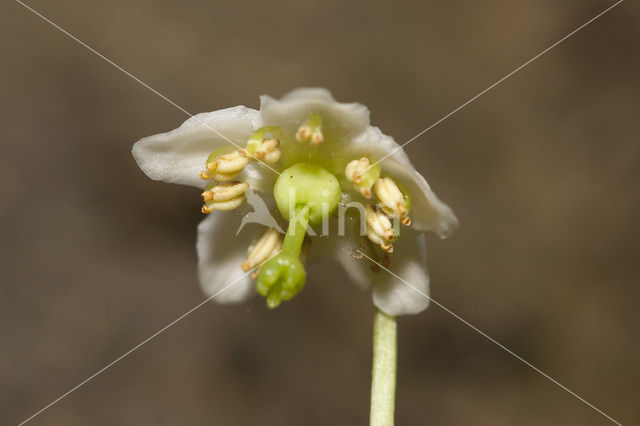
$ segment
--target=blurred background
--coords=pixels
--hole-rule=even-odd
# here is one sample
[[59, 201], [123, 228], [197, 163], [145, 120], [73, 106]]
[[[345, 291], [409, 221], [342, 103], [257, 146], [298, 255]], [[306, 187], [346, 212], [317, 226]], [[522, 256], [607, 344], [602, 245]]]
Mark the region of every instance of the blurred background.
[[[623, 424], [638, 424], [639, 348], [640, 158], [639, 7], [628, 0], [406, 147], [416, 167], [457, 214], [462, 225], [449, 240], [428, 237], [433, 297]], [[176, 128], [187, 116], [14, 1], [2, 3], [1, 39], [0, 272], [0, 423], [20, 422], [203, 300], [197, 283], [195, 241], [201, 199], [196, 189], [153, 182], [141, 174], [130, 153], [132, 143], [145, 136]], [[357, 101], [369, 106], [373, 123], [402, 143], [614, 3], [607, 1], [572, 1], [394, 2], [371, 1], [259, 2], [30, 0], [28, 4], [190, 112], [209, 111], [240, 104], [257, 108], [259, 94], [281, 95], [298, 86], [327, 86], [339, 101]], [[362, 425], [368, 422], [372, 320], [371, 295], [348, 284], [337, 266], [329, 261], [312, 267], [306, 289], [293, 301], [270, 313], [260, 297], [238, 307], [207, 304], [31, 421], [35, 425]], [[433, 304], [426, 312], [399, 320], [398, 425], [606, 425], [608, 420]]]

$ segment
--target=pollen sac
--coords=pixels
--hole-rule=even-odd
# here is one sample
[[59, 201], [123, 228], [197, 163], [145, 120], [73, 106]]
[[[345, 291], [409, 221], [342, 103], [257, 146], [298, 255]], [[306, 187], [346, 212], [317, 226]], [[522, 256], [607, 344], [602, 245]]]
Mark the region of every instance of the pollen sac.
[[262, 161], [268, 164], [272, 164], [278, 161], [281, 155], [279, 137], [282, 137], [282, 130], [277, 126], [263, 126], [253, 132], [247, 143], [246, 151], [252, 158], [258, 161]]
[[298, 129], [296, 133], [296, 140], [301, 143], [308, 142], [313, 146], [320, 145], [324, 140], [324, 136], [322, 131], [323, 117], [318, 114], [311, 114]]
[[345, 177], [354, 184], [354, 188], [363, 196], [366, 198], [371, 198], [371, 189], [374, 184], [380, 175], [381, 169], [380, 165], [374, 162], [373, 167], [368, 157], [362, 157], [361, 159], [352, 161], [348, 163], [345, 169]]
[[411, 225], [411, 220], [408, 215], [410, 204], [409, 198], [402, 193], [395, 182], [389, 177], [377, 179], [374, 185], [375, 194], [380, 201], [379, 207], [388, 215], [392, 217], [399, 218], [404, 225]]
[[228, 183], [219, 184], [213, 183], [207, 186], [201, 195], [205, 203], [202, 207], [201, 211], [205, 214], [209, 214], [213, 211], [227, 211], [235, 209], [243, 203], [246, 199], [246, 192], [250, 186], [246, 183], [240, 182], [226, 182]]
[[272, 164], [278, 161], [281, 155], [281, 152], [279, 147], [280, 143], [279, 139], [271, 138], [264, 138], [252, 154], [256, 159], [263, 161], [268, 164]]
[[207, 160], [205, 171], [201, 173], [200, 177], [204, 179], [213, 179], [217, 181], [229, 181], [236, 177], [244, 168], [248, 164], [249, 160], [247, 152], [244, 150], [236, 150], [218, 155], [216, 151], [212, 152]]
[[[249, 248], [249, 252], [246, 260], [242, 263], [241, 267], [245, 272], [250, 270], [261, 264], [274, 255], [279, 252], [282, 246], [283, 236], [279, 232], [272, 228], [264, 233], [258, 241]], [[258, 276], [259, 271], [255, 271], [251, 274], [254, 279]]]
[[367, 237], [375, 244], [379, 245], [384, 251], [389, 252], [393, 251], [392, 243], [396, 237], [394, 233], [392, 224], [389, 218], [380, 208], [376, 208], [370, 205], [366, 205], [366, 227]]

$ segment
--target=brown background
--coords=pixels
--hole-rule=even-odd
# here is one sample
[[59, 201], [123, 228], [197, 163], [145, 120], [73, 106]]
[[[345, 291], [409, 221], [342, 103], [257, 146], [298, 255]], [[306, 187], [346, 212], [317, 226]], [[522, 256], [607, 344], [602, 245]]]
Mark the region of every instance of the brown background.
[[[624, 424], [639, 423], [639, 233], [640, 193], [638, 7], [627, 1], [406, 147], [416, 166], [461, 219], [460, 229], [448, 241], [429, 236], [432, 296]], [[2, 4], [0, 88], [1, 92], [0, 225], [2, 242], [0, 264], [0, 423], [18, 423], [204, 299], [196, 283], [195, 229], [200, 218], [197, 190], [149, 181], [137, 168], [129, 151], [138, 138], [179, 126], [185, 115], [18, 4], [10, 1]], [[360, 101], [370, 107], [373, 123], [402, 143], [613, 3], [608, 1], [348, 2], [58, 1], [32, 0], [30, 5], [192, 113], [242, 104], [257, 108], [260, 93], [280, 96], [296, 86], [325, 86], [341, 101]], [[326, 276], [327, 263], [311, 268], [308, 286], [294, 301], [268, 313], [261, 298], [236, 308], [207, 304], [33, 420], [33, 425], [361, 425], [367, 423], [370, 364], [371, 298], [343, 281], [341, 274]], [[606, 425], [609, 421], [434, 305], [423, 314], [401, 319], [397, 419], [398, 425]]]

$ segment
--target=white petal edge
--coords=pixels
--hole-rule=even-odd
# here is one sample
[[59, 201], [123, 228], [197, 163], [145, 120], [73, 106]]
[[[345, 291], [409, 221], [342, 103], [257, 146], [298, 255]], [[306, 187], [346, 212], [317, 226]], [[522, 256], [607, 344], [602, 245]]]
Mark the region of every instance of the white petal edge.
[[[188, 119], [178, 128], [169, 132], [146, 137], [134, 144], [132, 153], [136, 161], [145, 174], [152, 179], [193, 186], [201, 188], [207, 183], [199, 178], [199, 173], [204, 169], [206, 160], [211, 151], [222, 146], [235, 144], [240, 147], [244, 147], [253, 130], [258, 127], [259, 117], [258, 111], [242, 106], [237, 106], [212, 112], [197, 114]], [[247, 172], [251, 175], [256, 169], [251, 167]], [[256, 176], [250, 176], [250, 180], [255, 180]], [[276, 174], [265, 168], [268, 173]]]
[[415, 235], [415, 233], [405, 231], [394, 245], [394, 251], [391, 255], [391, 265], [388, 269], [402, 279], [402, 281], [384, 269], [374, 274], [373, 301], [375, 305], [389, 315], [401, 315], [416, 314], [426, 309], [429, 303], [429, 277], [426, 264], [426, 243], [424, 234]]
[[213, 300], [220, 303], [238, 303], [244, 301], [255, 293], [255, 284], [249, 273], [242, 270], [241, 265], [246, 258], [248, 248], [256, 236], [256, 224], [246, 225], [236, 238], [232, 234], [240, 225], [242, 217], [233, 212], [213, 212], [199, 224], [198, 229], [197, 247], [198, 261], [198, 275], [201, 288], [207, 297], [215, 296]]
[[377, 159], [383, 159], [381, 163], [383, 174], [387, 174], [405, 186], [410, 195], [412, 203], [410, 214], [412, 221], [412, 228], [419, 231], [429, 231], [434, 232], [442, 238], [449, 236], [458, 225], [458, 221], [451, 208], [441, 201], [432, 190], [422, 175], [416, 171], [406, 154], [391, 137], [383, 134], [378, 127], [369, 126], [364, 132], [344, 147], [345, 154], [355, 157], [370, 155]]
[[[394, 252], [390, 254], [391, 264], [388, 271], [379, 266], [376, 272], [372, 271], [373, 262], [366, 257], [360, 257], [355, 251], [358, 247], [353, 238], [339, 238], [329, 242], [333, 243], [332, 253], [336, 261], [342, 266], [352, 282], [361, 288], [372, 287], [374, 305], [390, 315], [408, 315], [418, 313], [426, 309], [429, 303], [429, 287], [429, 278], [426, 265], [426, 243], [424, 234], [408, 229], [404, 229], [401, 236], [394, 244]], [[409, 285], [393, 275], [389, 271], [406, 281]], [[330, 250], [327, 244], [325, 252]]]
[[302, 122], [312, 113], [317, 113], [323, 116], [326, 126], [335, 126], [345, 138], [352, 138], [363, 132], [369, 124], [369, 111], [364, 105], [357, 103], [341, 103], [336, 101], [328, 90], [321, 88], [298, 88], [288, 93], [278, 100], [266, 95], [260, 97], [261, 103], [260, 112], [263, 125], [280, 125], [285, 132], [294, 133]]

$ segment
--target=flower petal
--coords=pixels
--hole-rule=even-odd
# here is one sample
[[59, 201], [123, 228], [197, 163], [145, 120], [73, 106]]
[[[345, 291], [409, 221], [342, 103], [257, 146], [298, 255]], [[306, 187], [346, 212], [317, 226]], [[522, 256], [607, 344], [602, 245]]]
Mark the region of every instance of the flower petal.
[[275, 201], [272, 196], [261, 196], [250, 190], [247, 193], [247, 203], [235, 211], [229, 212], [213, 212], [199, 224], [198, 229], [197, 251], [198, 255], [198, 274], [201, 287], [204, 293], [210, 297], [220, 292], [214, 299], [221, 303], [235, 303], [243, 301], [255, 293], [255, 281], [251, 278], [251, 274], [242, 270], [241, 265], [247, 259], [249, 247], [266, 232], [268, 228], [273, 228], [281, 232], [283, 223], [278, 222], [279, 218], [272, 217], [271, 213], [276, 211]]
[[324, 257], [333, 258], [343, 267], [345, 272], [353, 284], [362, 289], [368, 289], [371, 283], [369, 266], [365, 260], [367, 259], [357, 260], [351, 256], [358, 247], [354, 242], [359, 240], [357, 234], [359, 221], [347, 216], [344, 219], [344, 229], [340, 224], [338, 218], [334, 217], [330, 218], [329, 225], [330, 235], [319, 235], [311, 238], [311, 244], [307, 260], [312, 262]]
[[[144, 138], [134, 144], [132, 153], [139, 166], [151, 179], [193, 186], [201, 188], [207, 183], [199, 178], [199, 174], [204, 168], [207, 157], [214, 149], [227, 145], [237, 145], [244, 148], [250, 135], [257, 126], [259, 119], [259, 113], [255, 110], [242, 106], [234, 107], [207, 113], [198, 114], [188, 119], [178, 128], [172, 131]], [[250, 168], [247, 172], [253, 180], [256, 169]]]
[[[442, 202], [430, 188], [424, 177], [417, 172], [404, 151], [400, 149], [394, 152], [399, 146], [391, 137], [383, 134], [378, 127], [369, 126], [367, 130], [344, 147], [346, 155], [356, 157], [370, 155], [378, 159], [384, 158], [381, 162], [383, 173], [390, 176], [400, 184], [404, 186], [410, 195], [412, 204], [410, 215], [412, 222], [412, 228], [419, 231], [431, 231], [436, 233], [442, 238], [449, 236], [458, 225], [458, 221], [453, 212], [447, 205]], [[393, 152], [389, 157], [385, 156]]]
[[214, 212], [201, 222], [198, 227], [197, 251], [198, 255], [198, 274], [201, 287], [204, 293], [209, 297], [216, 295], [214, 300], [221, 303], [237, 303], [245, 300], [255, 292], [254, 282], [249, 273], [242, 270], [241, 265], [246, 258], [248, 248], [256, 236], [258, 228], [255, 224], [248, 225], [234, 238], [231, 233], [240, 226], [241, 217], [233, 212]]
[[402, 236], [394, 243], [394, 252], [391, 256], [391, 266], [387, 268], [403, 280], [399, 279], [387, 271], [382, 270], [374, 274], [373, 297], [374, 304], [389, 315], [399, 315], [416, 314], [426, 309], [429, 303], [429, 277], [426, 265], [426, 244], [424, 234], [417, 234], [412, 231], [404, 231]]
[[364, 105], [357, 103], [341, 103], [336, 101], [328, 90], [321, 88], [299, 88], [290, 92], [278, 100], [266, 95], [261, 96], [261, 105], [260, 112], [263, 124], [270, 125], [279, 125], [287, 134], [294, 134], [302, 122], [313, 113], [320, 114], [324, 119], [323, 130], [329, 133], [335, 132], [344, 138], [352, 138], [363, 132], [369, 124], [369, 111]]
[[[312, 251], [318, 248], [325, 253], [332, 253], [334, 257], [342, 266], [353, 283], [362, 288], [372, 287], [374, 304], [390, 315], [405, 315], [419, 313], [428, 306], [429, 286], [429, 278], [426, 266], [426, 247], [424, 234], [406, 228], [400, 237], [394, 244], [394, 252], [389, 255], [390, 263], [386, 270], [372, 262], [369, 258], [358, 253], [359, 247], [354, 244], [355, 238], [341, 237], [329, 238], [317, 248], [314, 240]], [[398, 279], [394, 274], [405, 280], [409, 285]], [[373, 257], [368, 252], [366, 256]], [[381, 261], [375, 260], [381, 265]]]

